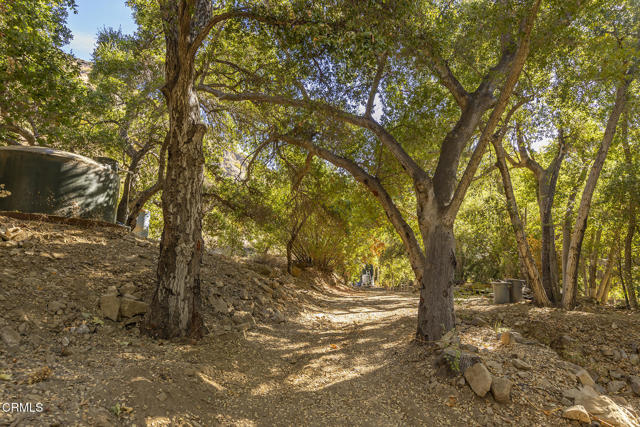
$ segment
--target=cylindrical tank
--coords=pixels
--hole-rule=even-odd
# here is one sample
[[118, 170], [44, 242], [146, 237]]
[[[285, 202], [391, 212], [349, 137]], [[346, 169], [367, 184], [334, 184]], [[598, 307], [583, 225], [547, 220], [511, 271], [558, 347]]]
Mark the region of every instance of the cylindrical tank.
[[4, 185], [4, 190], [11, 194], [0, 198], [0, 210], [47, 214], [70, 217], [82, 217], [115, 223], [117, 202], [119, 193], [119, 178], [117, 172], [111, 166], [99, 163], [89, 158], [75, 154], [44, 147], [0, 147], [0, 185]]
[[518, 279], [506, 279], [511, 284], [510, 289], [510, 299], [512, 303], [522, 302], [523, 296], [523, 287], [526, 281]]
[[510, 303], [510, 282], [496, 281], [498, 282], [490, 282], [493, 288], [494, 298], [494, 304], [505, 304]]

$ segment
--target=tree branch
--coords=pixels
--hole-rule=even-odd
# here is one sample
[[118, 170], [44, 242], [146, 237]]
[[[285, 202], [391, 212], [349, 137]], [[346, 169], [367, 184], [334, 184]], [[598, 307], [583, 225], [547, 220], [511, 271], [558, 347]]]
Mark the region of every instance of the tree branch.
[[377, 70], [373, 80], [366, 107], [364, 117], [371, 118], [372, 111], [376, 95], [378, 91], [379, 84], [382, 78], [387, 58], [387, 53], [385, 52], [379, 56], [377, 63]]
[[278, 135], [277, 137], [286, 143], [302, 147], [315, 155], [328, 161], [334, 165], [347, 171], [358, 181], [367, 187], [372, 194], [378, 199], [390, 221], [400, 236], [408, 252], [414, 268], [422, 268], [426, 261], [413, 231], [404, 219], [402, 215], [386, 190], [377, 178], [369, 174], [362, 168], [353, 161], [337, 155], [328, 150], [318, 146], [306, 139], [297, 138], [286, 135]]

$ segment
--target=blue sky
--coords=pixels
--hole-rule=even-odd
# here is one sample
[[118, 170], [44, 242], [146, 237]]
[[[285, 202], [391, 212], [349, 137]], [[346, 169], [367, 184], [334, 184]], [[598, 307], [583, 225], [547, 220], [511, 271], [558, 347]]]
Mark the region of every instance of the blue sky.
[[136, 27], [132, 17], [131, 10], [125, 4], [125, 0], [77, 0], [77, 14], [70, 13], [68, 19], [67, 25], [71, 30], [73, 34], [73, 39], [69, 45], [65, 46], [64, 50], [68, 52], [72, 51], [76, 57], [90, 61], [98, 31], [104, 27], [121, 28], [124, 33], [133, 33]]

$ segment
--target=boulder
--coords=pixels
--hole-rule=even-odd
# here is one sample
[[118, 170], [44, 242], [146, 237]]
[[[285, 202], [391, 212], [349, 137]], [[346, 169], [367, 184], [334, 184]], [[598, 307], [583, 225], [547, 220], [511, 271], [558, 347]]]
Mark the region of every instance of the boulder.
[[581, 405], [575, 405], [565, 409], [563, 412], [562, 417], [567, 419], [576, 420], [583, 423], [590, 423], [591, 421], [590, 417], [588, 413], [585, 408]]
[[581, 369], [577, 371], [575, 375], [583, 386], [589, 386], [593, 387], [595, 386], [595, 382], [592, 378], [591, 376], [585, 369], [581, 368]]
[[0, 339], [4, 342], [6, 346], [11, 347], [19, 345], [21, 340], [20, 334], [13, 329], [9, 326], [4, 326], [0, 331]]
[[627, 409], [619, 405], [610, 398], [604, 395], [600, 395], [591, 387], [586, 386], [581, 389], [579, 394], [575, 399], [575, 404], [583, 406], [588, 413], [609, 424], [614, 426], [625, 427], [640, 427], [640, 420]]
[[146, 313], [148, 309], [148, 304], [144, 302], [129, 298], [123, 297], [122, 299], [121, 297], [120, 313], [122, 317], [127, 318], [133, 317], [133, 316]]
[[464, 377], [474, 392], [480, 397], [484, 397], [491, 388], [492, 382], [492, 377], [486, 367], [481, 363], [476, 363], [464, 371]]
[[501, 403], [505, 403], [510, 401], [510, 394], [512, 386], [511, 381], [505, 378], [501, 377], [493, 377], [491, 385], [491, 391], [496, 401]]
[[118, 320], [118, 316], [120, 309], [121, 304], [120, 299], [117, 295], [105, 295], [100, 298], [100, 307], [102, 314], [102, 316], [111, 320], [116, 321]]

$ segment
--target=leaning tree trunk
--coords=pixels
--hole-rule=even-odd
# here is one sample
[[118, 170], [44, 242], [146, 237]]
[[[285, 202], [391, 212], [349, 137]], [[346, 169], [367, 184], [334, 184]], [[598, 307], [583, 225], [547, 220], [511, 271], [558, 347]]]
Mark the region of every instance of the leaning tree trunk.
[[587, 222], [593, 195], [602, 169], [615, 133], [620, 116], [626, 104], [627, 91], [632, 79], [626, 77], [624, 82], [617, 86], [615, 102], [609, 117], [600, 147], [589, 173], [577, 213], [575, 225], [572, 232], [567, 263], [567, 269], [563, 274], [563, 284], [562, 307], [570, 310], [576, 302], [578, 267], [584, 234], [587, 227]]
[[549, 297], [551, 294], [546, 291], [542, 284], [541, 278], [531, 251], [526, 235], [524, 225], [520, 217], [509, 171], [505, 160], [506, 155], [501, 139], [493, 139], [493, 145], [496, 152], [497, 161], [497, 165], [501, 175], [507, 203], [507, 207], [516, 239], [519, 259], [523, 266], [527, 275], [528, 281], [533, 291], [535, 303], [542, 306], [550, 306], [551, 302]]
[[596, 297], [597, 301], [601, 304], [606, 304], [611, 286], [611, 280], [613, 275], [613, 271], [615, 264], [616, 258], [618, 254], [619, 250], [618, 242], [617, 240], [613, 242], [609, 253], [604, 275], [598, 290]]
[[166, 82], [162, 90], [166, 99], [169, 113], [168, 158], [162, 201], [164, 225], [161, 241], [157, 272], [157, 285], [142, 328], [149, 335], [165, 338], [181, 336], [200, 337], [204, 329], [200, 313], [200, 269], [203, 250], [203, 241], [201, 233], [202, 217], [202, 192], [204, 159], [202, 145], [206, 127], [201, 119], [197, 94], [194, 90], [195, 69], [194, 65], [195, 53], [192, 43], [194, 31], [189, 24], [193, 12], [187, 3], [166, 2], [164, 6], [163, 15], [166, 44], [165, 74]]

